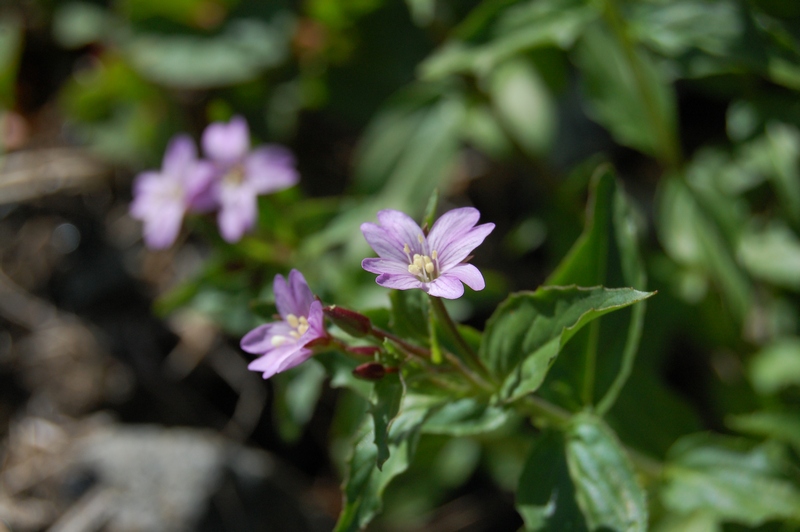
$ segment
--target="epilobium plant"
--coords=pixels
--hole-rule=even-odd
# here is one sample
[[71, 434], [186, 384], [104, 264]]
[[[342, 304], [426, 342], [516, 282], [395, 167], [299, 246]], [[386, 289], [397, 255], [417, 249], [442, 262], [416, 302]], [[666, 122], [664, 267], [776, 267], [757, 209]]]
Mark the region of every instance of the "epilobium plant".
[[[535, 291], [512, 294], [487, 321], [483, 334], [456, 324], [441, 299], [455, 299], [464, 295], [463, 283], [476, 291], [486, 287], [482, 272], [466, 262], [474, 249], [494, 230], [494, 223], [477, 224], [481, 214], [470, 206], [446, 212], [426, 231], [406, 214], [391, 209], [377, 212], [379, 224], [363, 223], [360, 230], [378, 257], [363, 259], [362, 268], [377, 275], [377, 284], [392, 290], [389, 321], [334, 305], [323, 308], [300, 273], [292, 269], [288, 282], [280, 275], [275, 278], [274, 293], [281, 320], [261, 326], [248, 333], [240, 343], [245, 351], [261, 356], [248, 366], [268, 378], [317, 356], [336, 377], [333, 382], [361, 393], [364, 386], [358, 380], [372, 382], [369, 415], [356, 440], [344, 488], [345, 502], [336, 530], [360, 530], [380, 511], [383, 488], [408, 467], [420, 436], [426, 433], [460, 435], [488, 434], [513, 419], [528, 418], [536, 425], [564, 432], [554, 443], [566, 440], [570, 474], [575, 475], [575, 497], [540, 489], [536, 470], [520, 479], [520, 493], [542, 493], [518, 508], [530, 525], [549, 521], [552, 505], [580, 505], [590, 527], [605, 526], [612, 529], [643, 530], [647, 522], [646, 497], [636, 478], [631, 459], [599, 416], [589, 410], [573, 412], [535, 396], [563, 347], [581, 328], [603, 315], [639, 303], [653, 294], [630, 288], [581, 287], [567, 284], [597, 263], [597, 271], [606, 272], [605, 257], [590, 256], [595, 248], [588, 232], [554, 275], [568, 286], [544, 286]], [[615, 487], [625, 498], [593, 483], [607, 480], [583, 478], [578, 461], [598, 453], [596, 468], [614, 470]], [[631, 224], [621, 193], [616, 218], [592, 220], [588, 227]], [[623, 370], [598, 403], [598, 412], [607, 410], [627, 376]], [[639, 338], [635, 333], [625, 341], [622, 368], [630, 365]], [[598, 351], [596, 332], [578, 342], [590, 358]], [[616, 509], [603, 514], [591, 497], [605, 489], [602, 505]], [[599, 178], [605, 194], [614, 187], [614, 178], [607, 174]], [[616, 247], [629, 251], [635, 249], [635, 241], [623, 240]], [[617, 231], [617, 239], [631, 239], [630, 232]], [[609, 217], [609, 209], [597, 209], [597, 217]], [[587, 387], [594, 376], [581, 371]], [[615, 358], [617, 345], [603, 353]], [[634, 329], [642, 324], [637, 317], [629, 325]], [[580, 367], [591, 367], [591, 358]], [[326, 322], [337, 326], [327, 331]]]
[[289, 150], [279, 145], [266, 145], [250, 150], [249, 128], [244, 118], [237, 116], [227, 123], [219, 122], [210, 124], [203, 133], [202, 146], [207, 159], [198, 159], [196, 146], [188, 135], [178, 135], [171, 140], [165, 153], [161, 171], [146, 171], [137, 176], [133, 190], [134, 199], [129, 210], [133, 217], [144, 222], [144, 242], [151, 249], [162, 249], [171, 246], [178, 236], [183, 218], [188, 213], [203, 213], [216, 210], [220, 234], [229, 243], [238, 242], [246, 232], [252, 229], [257, 218], [257, 196], [276, 192], [295, 185], [299, 180], [294, 158]]

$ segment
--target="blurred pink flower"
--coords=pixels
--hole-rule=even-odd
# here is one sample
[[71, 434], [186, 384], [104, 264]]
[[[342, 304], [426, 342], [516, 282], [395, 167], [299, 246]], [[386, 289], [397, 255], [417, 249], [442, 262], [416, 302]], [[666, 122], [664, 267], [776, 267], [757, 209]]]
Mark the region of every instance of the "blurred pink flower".
[[172, 245], [179, 233], [184, 214], [190, 210], [203, 210], [203, 198], [214, 178], [214, 167], [208, 163], [197, 159], [197, 150], [191, 138], [186, 135], [177, 135], [171, 140], [165, 152], [161, 170], [143, 172], [136, 177], [133, 188], [133, 200], [130, 206], [130, 215], [144, 223], [143, 234], [146, 245], [154, 249], [163, 249]]
[[367, 258], [362, 261], [362, 267], [369, 272], [379, 274], [376, 281], [381, 286], [402, 290], [418, 288], [433, 296], [454, 300], [464, 294], [463, 282], [475, 291], [485, 288], [485, 282], [480, 272], [475, 266], [463, 262], [496, 226], [490, 223], [475, 226], [480, 216], [478, 209], [467, 207], [452, 210], [446, 213], [436, 221], [427, 236], [413, 219], [401, 212], [393, 210], [381, 210], [377, 215], [380, 225], [365, 223], [361, 225], [362, 233], [379, 258]]
[[257, 216], [257, 196], [278, 191], [296, 184], [299, 179], [295, 166], [294, 157], [288, 149], [277, 145], [267, 145], [250, 150], [249, 128], [244, 118], [235, 115], [228, 123], [218, 122], [210, 124], [204, 131], [201, 142], [205, 155], [214, 165], [217, 171], [217, 179], [214, 191], [214, 198], [219, 208], [218, 215], [218, 224], [223, 238], [229, 242], [236, 242], [250, 229], [254, 226]]
[[314, 352], [306, 346], [314, 341], [328, 336], [324, 328], [322, 305], [313, 295], [302, 274], [296, 270], [292, 270], [287, 281], [282, 275], [276, 275], [274, 282], [274, 292], [277, 308], [281, 317], [281, 321], [261, 325], [244, 336], [240, 344], [245, 352], [262, 355], [247, 366], [249, 370], [262, 372], [265, 379], [296, 366], [310, 358]]

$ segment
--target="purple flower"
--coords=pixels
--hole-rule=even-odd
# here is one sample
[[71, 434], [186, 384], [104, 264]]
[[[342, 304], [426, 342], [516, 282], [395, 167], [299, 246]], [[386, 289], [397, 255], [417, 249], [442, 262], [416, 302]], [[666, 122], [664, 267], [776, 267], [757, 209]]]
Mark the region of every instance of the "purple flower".
[[203, 207], [201, 198], [208, 189], [213, 177], [213, 167], [208, 163], [198, 160], [196, 148], [191, 138], [186, 135], [177, 135], [171, 140], [165, 152], [161, 171], [147, 171], [137, 175], [133, 188], [134, 198], [129, 210], [133, 217], [144, 222], [143, 235], [146, 246], [156, 249], [164, 249], [173, 244], [179, 232], [184, 214], [189, 210], [199, 210]]
[[288, 277], [288, 283], [282, 275], [276, 275], [274, 282], [274, 293], [277, 307], [282, 321], [262, 325], [246, 334], [241, 341], [241, 348], [248, 353], [262, 355], [248, 365], [248, 369], [262, 372], [265, 379], [296, 366], [310, 358], [314, 352], [306, 346], [313, 341], [327, 336], [324, 328], [322, 305], [313, 295], [303, 275], [298, 270], [292, 270]]
[[362, 261], [362, 267], [369, 272], [379, 274], [376, 281], [381, 286], [401, 290], [419, 288], [433, 296], [451, 299], [459, 298], [464, 293], [463, 282], [475, 291], [485, 288], [485, 282], [479, 270], [473, 265], [464, 263], [473, 249], [482, 243], [485, 238], [495, 227], [492, 223], [476, 225], [480, 215], [477, 209], [467, 207], [452, 210], [446, 213], [436, 221], [427, 236], [413, 219], [401, 212], [393, 210], [381, 210], [377, 215], [380, 225], [365, 223], [360, 226], [367, 241], [380, 258], [367, 258]]
[[240, 240], [244, 233], [254, 226], [257, 216], [257, 196], [278, 191], [296, 184], [300, 177], [294, 167], [295, 163], [293, 155], [285, 148], [275, 145], [262, 146], [251, 151], [248, 125], [244, 118], [237, 116], [227, 123], [218, 122], [210, 124], [203, 133], [202, 142], [204, 153], [217, 168], [218, 180], [215, 190], [216, 201], [219, 207], [218, 222], [221, 234], [226, 241], [233, 242]]

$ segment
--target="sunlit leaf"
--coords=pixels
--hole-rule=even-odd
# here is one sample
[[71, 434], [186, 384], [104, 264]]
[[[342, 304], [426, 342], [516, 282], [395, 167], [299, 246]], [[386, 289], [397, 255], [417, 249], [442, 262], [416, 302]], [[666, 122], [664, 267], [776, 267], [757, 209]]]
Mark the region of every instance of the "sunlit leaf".
[[576, 499], [591, 530], [603, 527], [621, 531], [647, 531], [648, 516], [646, 494], [638, 483], [632, 465], [615, 435], [600, 419], [588, 414], [576, 415], [571, 422], [567, 435], [566, 452], [569, 471], [575, 486]]
[[740, 441], [702, 434], [681, 439], [672, 447], [663, 474], [666, 484], [661, 493], [662, 502], [669, 510], [680, 513], [699, 511], [711, 512], [723, 520], [756, 526], [773, 519], [800, 519], [800, 493], [782, 474], [783, 467], [781, 458], [771, 446], [751, 447]]
[[495, 376], [503, 380], [500, 394], [503, 399], [513, 399], [534, 391], [540, 386], [562, 346], [584, 325], [603, 315], [646, 299], [654, 294], [627, 288], [621, 289], [566, 287], [541, 287], [537, 291], [513, 294], [500, 305], [488, 322], [479, 355]]
[[752, 360], [749, 373], [755, 389], [761, 394], [773, 394], [786, 387], [800, 385], [800, 338], [784, 338], [766, 346], [755, 355]]

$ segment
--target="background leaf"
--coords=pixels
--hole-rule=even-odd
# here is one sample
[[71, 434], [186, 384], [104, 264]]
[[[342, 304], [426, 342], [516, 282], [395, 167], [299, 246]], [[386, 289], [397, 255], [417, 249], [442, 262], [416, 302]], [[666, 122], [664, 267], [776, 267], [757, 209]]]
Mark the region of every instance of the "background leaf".
[[613, 432], [600, 419], [588, 414], [581, 414], [574, 417], [567, 434], [566, 452], [569, 471], [575, 485], [576, 498], [590, 529], [605, 527], [620, 531], [647, 531], [648, 515], [645, 492], [637, 482], [633, 467]]

